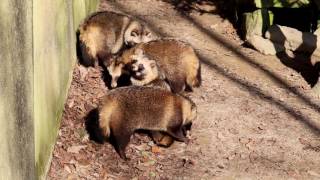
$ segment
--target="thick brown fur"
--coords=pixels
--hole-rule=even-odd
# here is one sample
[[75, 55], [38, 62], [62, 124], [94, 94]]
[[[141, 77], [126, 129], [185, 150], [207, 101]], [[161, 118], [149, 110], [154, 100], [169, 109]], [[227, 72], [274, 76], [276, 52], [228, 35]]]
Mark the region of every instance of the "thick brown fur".
[[171, 136], [176, 140], [186, 142], [185, 129], [184, 127], [192, 123], [192, 122], [196, 117], [196, 106], [190, 99], [180, 95], [174, 94], [169, 91], [160, 88], [139, 86], [131, 86], [127, 87], [123, 87], [112, 90], [101, 100], [98, 110], [99, 112], [99, 125], [102, 130], [102, 134], [107, 138], [111, 138], [114, 143], [115, 148], [121, 158], [126, 159], [125, 153], [125, 149], [130, 140], [130, 136], [137, 130], [142, 129], [144, 130], [165, 132]]
[[161, 79], [156, 79], [152, 81], [145, 85], [145, 86], [150, 87], [156, 87], [161, 88], [166, 90], [171, 91], [171, 89], [169, 85], [165, 80]]
[[[136, 43], [145, 42], [155, 38], [151, 37], [151, 35], [145, 33], [154, 33], [146, 29], [148, 28], [141, 24], [143, 23], [137, 21], [132, 18], [125, 15], [113, 12], [103, 11], [94, 13], [87, 18], [79, 27], [79, 48], [81, 52], [80, 63], [86, 66], [92, 66], [96, 65], [100, 62], [106, 66], [110, 65], [110, 62], [119, 51], [124, 47], [126, 43], [132, 45]], [[134, 32], [134, 37], [129, 33]], [[143, 35], [144, 39], [141, 38]]]
[[134, 47], [128, 50], [124, 51], [122, 55], [118, 60], [123, 62], [125, 64], [132, 62], [132, 56], [135, 56], [138, 50], [139, 52], [141, 49], [146, 57], [155, 61], [164, 75], [166, 80], [169, 84], [171, 88], [173, 93], [179, 93], [185, 90], [186, 86], [191, 90], [195, 87], [199, 87], [201, 84], [201, 71], [200, 62], [193, 48], [188, 44], [184, 42], [178, 40], [172, 39], [161, 39], [139, 44]]
[[127, 72], [128, 70], [132, 78], [130, 78], [132, 85], [139, 86], [150, 86], [159, 87], [171, 91], [171, 89], [167, 82], [165, 80], [164, 73], [163, 75], [158, 66], [154, 60], [151, 60], [146, 57], [142, 54], [144, 52], [140, 51], [142, 52], [138, 54], [134, 57], [133, 55], [133, 57], [135, 60], [131, 62], [133, 63], [126, 66]]

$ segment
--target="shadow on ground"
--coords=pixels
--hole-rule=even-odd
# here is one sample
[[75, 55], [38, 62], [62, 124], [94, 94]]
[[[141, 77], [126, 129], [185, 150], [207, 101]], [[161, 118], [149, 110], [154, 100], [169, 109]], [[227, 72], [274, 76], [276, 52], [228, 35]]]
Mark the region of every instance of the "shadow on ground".
[[[180, 16], [187, 21], [191, 22], [194, 26], [198, 28], [201, 32], [209, 37], [218, 44], [231, 51], [242, 61], [253, 68], [257, 69], [272, 79], [276, 84], [297, 96], [299, 100], [300, 100], [304, 103], [306, 107], [312, 109], [318, 113], [320, 113], [320, 109], [319, 105], [314, 102], [311, 98], [305, 95], [297, 90], [293, 88], [286, 82], [281, 78], [258, 63], [252, 58], [241, 52], [241, 50], [223, 38], [219, 34], [210, 31], [204, 27], [198, 21], [194, 19], [186, 13], [180, 13]], [[320, 128], [320, 124], [317, 120], [311, 119], [296, 111], [291, 105], [276, 98], [271, 95], [258, 87], [254, 86], [249, 82], [245, 80], [241, 79], [235, 74], [230, 73], [222, 67], [215, 63], [213, 59], [208, 59], [200, 53], [198, 53], [203, 63], [207, 65], [214, 70], [219, 73], [241, 86], [265, 101], [272, 103], [291, 115], [295, 119], [303, 122], [312, 129], [313, 129], [315, 133], [319, 133]], [[114, 5], [121, 11], [125, 13], [131, 14], [139, 18], [139, 14], [129, 13], [128, 9], [115, 1]], [[155, 22], [151, 22], [145, 20], [152, 29], [157, 29]], [[169, 35], [158, 30], [158, 33], [163, 36], [167, 36]]]

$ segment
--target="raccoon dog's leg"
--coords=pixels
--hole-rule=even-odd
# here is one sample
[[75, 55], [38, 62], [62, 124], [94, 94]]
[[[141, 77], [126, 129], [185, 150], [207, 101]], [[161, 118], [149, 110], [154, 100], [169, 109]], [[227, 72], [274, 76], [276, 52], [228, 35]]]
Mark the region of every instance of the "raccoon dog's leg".
[[126, 147], [128, 144], [130, 140], [131, 135], [132, 133], [127, 131], [124, 129], [118, 129], [117, 131], [113, 132], [112, 136], [113, 140], [114, 146], [120, 157], [125, 160], [129, 160], [126, 156], [125, 151]]
[[113, 57], [110, 53], [103, 51], [99, 51], [97, 55], [99, 62], [96, 62], [100, 64], [101, 65], [105, 65], [103, 66], [108, 67], [110, 64]]
[[176, 78], [168, 80], [168, 82], [170, 86], [173, 93], [178, 93], [182, 92], [185, 88], [185, 83], [183, 80], [182, 82], [180, 78]]
[[169, 127], [167, 131], [168, 133], [169, 134], [177, 140], [183, 142], [188, 142], [188, 138], [185, 136], [183, 131], [182, 126], [178, 126], [174, 127]]
[[195, 87], [199, 87], [201, 84], [201, 66], [199, 66], [197, 70], [197, 73], [195, 74], [188, 74], [186, 79], [186, 83], [187, 83], [189, 89], [191, 90]]
[[152, 138], [155, 143], [159, 146], [169, 147], [174, 141], [171, 136], [168, 135], [164, 133], [157, 131], [151, 131]]
[[163, 136], [160, 142], [159, 143], [160, 146], [168, 147], [174, 143], [174, 139], [170, 136], [166, 134], [163, 134]]

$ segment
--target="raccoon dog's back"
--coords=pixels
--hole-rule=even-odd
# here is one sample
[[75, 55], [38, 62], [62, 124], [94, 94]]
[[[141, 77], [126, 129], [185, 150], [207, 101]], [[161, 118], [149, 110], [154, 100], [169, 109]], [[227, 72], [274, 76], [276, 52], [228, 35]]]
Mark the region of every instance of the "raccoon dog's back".
[[101, 11], [103, 12], [98, 12], [94, 13], [87, 18], [86, 19], [79, 28], [79, 47], [81, 55], [80, 60], [81, 64], [88, 66], [92, 66], [97, 62], [99, 58], [103, 59], [107, 59], [109, 55], [111, 55], [112, 48], [114, 48], [114, 46], [118, 46], [117, 41], [120, 37], [123, 29], [130, 20], [128, 16], [121, 14], [105, 11]]
[[[175, 101], [177, 98], [181, 98], [164, 89], [155, 87], [132, 86], [128, 87], [121, 87], [110, 91], [102, 100], [99, 112], [107, 112], [115, 110], [112, 114], [114, 117], [119, 115], [118, 119], [125, 119], [127, 126], [133, 129], [138, 129], [161, 130], [165, 131], [165, 129], [159, 129], [158, 120], [164, 118], [172, 113], [171, 109], [173, 110], [175, 105]], [[109, 116], [111, 115], [105, 116], [101, 115], [102, 119], [101, 122], [110, 123]], [[149, 123], [144, 125], [139, 123], [143, 119], [149, 119]], [[111, 131], [106, 129], [106, 133], [105, 136], [109, 136]], [[105, 124], [101, 127], [108, 127], [112, 125]], [[118, 112], [121, 111], [121, 113]]]
[[187, 139], [184, 132], [185, 126], [192, 123], [196, 116], [196, 108], [194, 103], [189, 99], [180, 95], [174, 94], [164, 89], [155, 87], [133, 86], [128, 87], [123, 87], [112, 90], [101, 100], [99, 108], [99, 125], [105, 138], [109, 138], [114, 141], [114, 145], [117, 151], [122, 158], [126, 159], [125, 152], [125, 148], [130, 141], [130, 137], [134, 132], [136, 130], [141, 129], [155, 131], [161, 131], [166, 132], [179, 141], [186, 141]]

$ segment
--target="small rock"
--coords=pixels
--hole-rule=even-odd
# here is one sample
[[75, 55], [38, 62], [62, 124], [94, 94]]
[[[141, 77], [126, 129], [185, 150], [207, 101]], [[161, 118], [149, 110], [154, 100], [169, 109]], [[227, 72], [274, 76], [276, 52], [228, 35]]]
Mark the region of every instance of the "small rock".
[[313, 176], [320, 178], [320, 174], [314, 171], [310, 170], [308, 170], [307, 173]]
[[276, 25], [272, 25], [267, 31], [265, 34], [265, 37], [276, 43], [283, 44], [286, 49], [293, 51], [312, 53], [315, 55], [319, 55], [320, 54], [319, 49], [319, 38], [315, 35], [309, 32], [302, 32], [294, 28], [289, 27], [285, 26]]
[[71, 108], [74, 106], [74, 100], [72, 100], [68, 103], [68, 107]]
[[157, 172], [161, 173], [165, 172], [163, 171], [161, 166], [157, 166], [156, 169]]
[[236, 154], [232, 154], [226, 158], [229, 160], [233, 160], [236, 156]]
[[221, 132], [218, 132], [217, 135], [218, 139], [223, 140], [225, 138]]
[[251, 138], [239, 138], [239, 142], [243, 144], [249, 144], [247, 143], [251, 142]]
[[239, 134], [239, 131], [237, 129], [231, 128], [229, 130], [230, 133], [235, 135]]
[[249, 155], [250, 162], [253, 163], [259, 158], [258, 154], [256, 152], [252, 151]]
[[98, 176], [99, 178], [99, 174], [97, 173], [93, 173], [93, 176], [97, 178]]
[[183, 165], [184, 167], [188, 167], [190, 165], [195, 165], [195, 162], [193, 160], [186, 158], [184, 158], [183, 161]]
[[300, 175], [299, 174], [298, 170], [290, 170], [286, 173], [290, 176], [293, 177]]
[[218, 164], [217, 167], [221, 169], [224, 169], [226, 167], [222, 164]]
[[285, 48], [279, 44], [275, 43], [274, 43], [268, 39], [264, 39], [263, 37], [257, 35], [254, 35], [247, 37], [247, 43], [248, 43], [253, 46], [256, 50], [265, 55], [274, 55], [279, 52], [285, 51]]
[[244, 154], [240, 154], [240, 158], [242, 159], [246, 159], [248, 157]]

